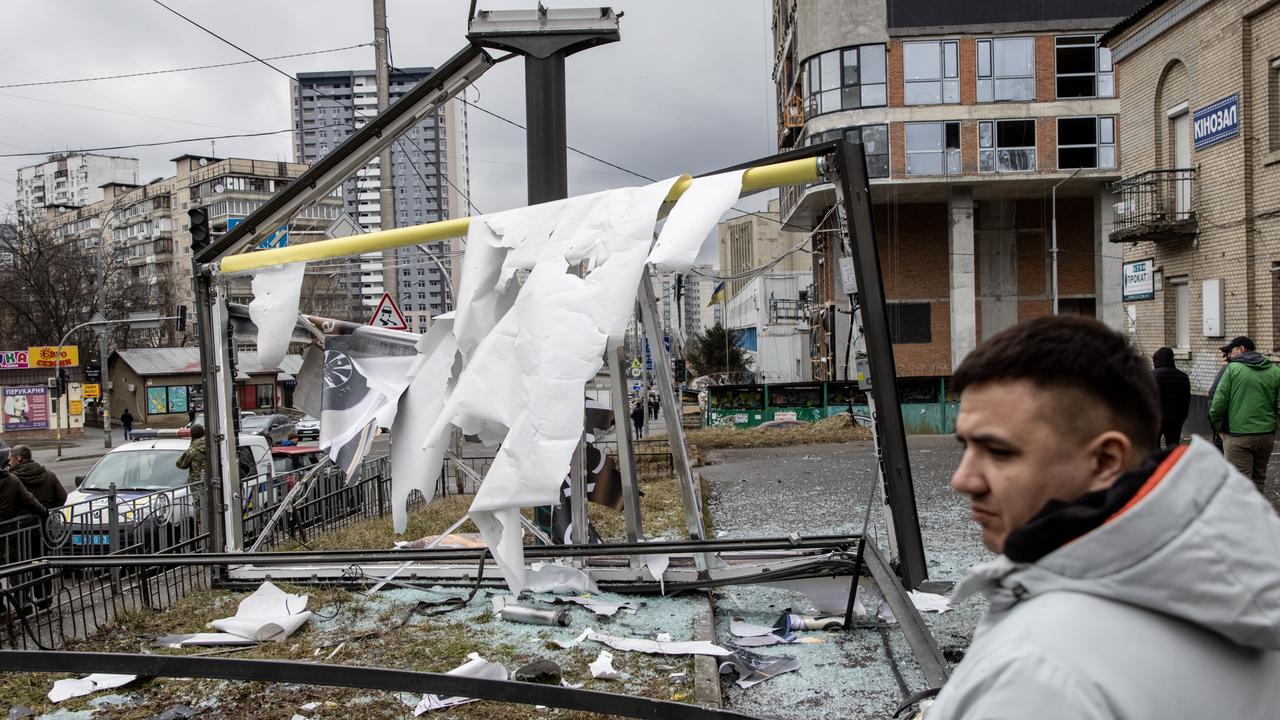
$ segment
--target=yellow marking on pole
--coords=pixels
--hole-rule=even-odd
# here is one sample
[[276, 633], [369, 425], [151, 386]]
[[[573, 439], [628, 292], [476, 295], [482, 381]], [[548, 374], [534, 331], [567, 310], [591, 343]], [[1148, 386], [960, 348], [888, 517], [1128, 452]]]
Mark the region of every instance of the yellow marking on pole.
[[[466, 235], [472, 218], [464, 217], [420, 225], [239, 254], [223, 257], [217, 264], [222, 274], [237, 274], [276, 265], [354, 256], [370, 252], [434, 242]], [[819, 180], [818, 158], [805, 158], [747, 169], [742, 176], [743, 192], [749, 192]], [[674, 203], [691, 186], [692, 180], [687, 175], [675, 183], [667, 197], [667, 203]]]

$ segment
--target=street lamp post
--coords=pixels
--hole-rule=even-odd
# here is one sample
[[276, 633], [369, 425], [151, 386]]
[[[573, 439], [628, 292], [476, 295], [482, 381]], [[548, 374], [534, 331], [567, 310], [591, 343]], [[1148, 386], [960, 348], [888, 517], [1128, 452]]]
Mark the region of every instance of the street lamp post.
[[[55, 361], [55, 379], [61, 378], [61, 352], [66, 342], [73, 333], [85, 327], [96, 327], [105, 328], [105, 326], [120, 324], [129, 324], [141, 326], [148, 325], [166, 320], [175, 320], [178, 316], [168, 316], [162, 317], [158, 314], [139, 313], [129, 318], [110, 320], [91, 320], [75, 326], [66, 332], [57, 345]], [[57, 452], [57, 457], [62, 458], [62, 396], [59, 392], [57, 406], [57, 426], [56, 430]], [[107, 373], [105, 365], [100, 369], [103, 374]], [[109, 422], [108, 416], [103, 422]]]
[[1066, 178], [1053, 185], [1051, 189], [1052, 221], [1051, 232], [1052, 236], [1050, 253], [1052, 262], [1052, 314], [1056, 316], [1059, 312], [1058, 252], [1056, 210], [1056, 188], [1073, 178], [1080, 172], [1081, 168], [1077, 168]]

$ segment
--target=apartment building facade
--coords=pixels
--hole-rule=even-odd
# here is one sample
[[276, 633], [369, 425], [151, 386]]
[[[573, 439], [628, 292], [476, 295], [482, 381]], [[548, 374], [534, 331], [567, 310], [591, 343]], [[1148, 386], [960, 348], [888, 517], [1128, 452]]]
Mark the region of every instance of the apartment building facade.
[[[465, 105], [453, 99], [432, 116], [424, 118], [392, 145], [392, 179], [394, 187], [394, 216], [384, 220], [380, 199], [380, 158], [376, 158], [342, 184], [343, 209], [366, 233], [388, 227], [410, 226], [468, 214], [469, 176], [467, 171]], [[304, 165], [316, 162], [376, 115], [376, 76], [373, 70], [344, 70], [299, 74], [291, 83], [295, 159]], [[364, 254], [345, 282], [353, 295], [358, 293], [364, 306], [372, 313], [385, 291], [397, 300], [412, 330], [424, 332], [432, 317], [452, 309], [453, 244], [447, 241], [431, 245], [428, 251], [407, 247], [394, 252], [396, 286], [385, 287], [383, 253]], [[390, 98], [394, 102], [432, 72], [432, 68], [395, 69], [391, 74]]]
[[[741, 214], [718, 224], [720, 275], [726, 277], [743, 274], [777, 260], [769, 272], [795, 272], [809, 270], [809, 262], [805, 253], [794, 250], [795, 246], [803, 242], [807, 233], [786, 230], [779, 216], [779, 200], [771, 199], [763, 212]], [[752, 279], [748, 277], [725, 281], [726, 301], [732, 299]]]
[[[1120, 328], [1120, 251], [1109, 242], [1114, 202], [1109, 187], [1119, 176], [1118, 118], [1122, 85], [1099, 36], [1138, 6], [1138, 0], [1042, 4], [934, 2], [922, 0], [775, 0], [773, 7], [779, 148], [785, 150], [842, 137], [863, 142], [872, 186], [873, 208], [898, 373], [934, 393], [976, 343], [1023, 319], [1053, 312], [1055, 293], [1059, 311], [1092, 315]], [[834, 184], [822, 182], [781, 192], [781, 220], [792, 228], [814, 231], [810, 259], [813, 282], [807, 291], [812, 379], [842, 379], [851, 321], [850, 302], [837, 269], [842, 254]], [[1055, 214], [1057, 253], [1053, 252]]]
[[[279, 188], [296, 178], [307, 168], [301, 164], [236, 158], [225, 159], [188, 154], [174, 158], [174, 175], [145, 184], [107, 183], [101, 189], [104, 198], [85, 207], [51, 206], [44, 208], [44, 221], [56, 236], [78, 240], [91, 249], [103, 241], [112, 250], [111, 257], [123, 257], [124, 269], [122, 280], [154, 307], [169, 312], [182, 304], [193, 310], [191, 275], [192, 256], [187, 210], [201, 206], [209, 211], [211, 231], [216, 234], [226, 232], [228, 224], [255, 211]], [[309, 269], [303, 296], [304, 310], [349, 319], [355, 314], [347, 294], [341, 291], [323, 265]], [[334, 194], [303, 210], [289, 222], [289, 243], [318, 239], [341, 212], [342, 200]], [[231, 301], [247, 303], [252, 298], [247, 277], [231, 279]], [[184, 341], [168, 326], [165, 341], [174, 344]]]
[[1221, 365], [1220, 346], [1237, 335], [1251, 336], [1259, 351], [1275, 359], [1280, 352], [1280, 4], [1250, 0], [1177, 0], [1150, 3], [1118, 24], [1103, 38], [1125, 79], [1119, 122], [1125, 151], [1120, 167], [1124, 178], [1117, 185], [1117, 215], [1112, 237], [1124, 252], [1124, 318], [1136, 345], [1148, 353], [1164, 345], [1174, 350], [1177, 365], [1191, 376], [1193, 405], [1188, 428], [1205, 431], [1207, 393]]
[[20, 215], [28, 215], [47, 206], [79, 207], [93, 204], [103, 199], [103, 185], [110, 183], [137, 184], [139, 166], [138, 159], [87, 153], [50, 154], [45, 162], [17, 169], [16, 210]]

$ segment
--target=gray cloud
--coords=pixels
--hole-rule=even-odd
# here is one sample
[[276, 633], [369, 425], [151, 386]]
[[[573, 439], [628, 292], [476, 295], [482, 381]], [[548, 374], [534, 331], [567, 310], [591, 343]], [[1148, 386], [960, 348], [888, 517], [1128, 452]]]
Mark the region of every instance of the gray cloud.
[[[713, 1], [633, 0], [613, 6], [624, 13], [621, 43], [591, 49], [568, 59], [569, 144], [654, 178], [701, 172], [771, 153], [775, 140], [767, 1], [717, 0]], [[287, 79], [257, 64], [137, 79], [0, 90], [0, 153], [102, 146], [237, 132], [285, 129], [290, 123]], [[9, 4], [0, 34], [0, 84], [120, 73], [242, 60], [244, 56], [154, 4], [137, 0], [77, 1]], [[274, 2], [172, 0], [173, 7], [261, 57], [367, 42], [371, 35], [371, 3], [346, 0], [293, 0]], [[524, 205], [524, 132], [473, 110], [468, 117], [473, 202], [484, 212]], [[395, 64], [402, 67], [439, 64], [465, 45], [467, 1], [417, 2], [390, 0], [388, 10]], [[524, 121], [523, 70], [518, 59], [495, 67], [468, 92], [470, 100], [520, 123]], [[583, 193], [642, 181], [585, 158], [570, 155], [570, 191]], [[292, 160], [289, 134], [216, 142], [217, 155]], [[169, 159], [185, 152], [210, 153], [208, 142], [114, 152], [141, 158], [141, 181], [173, 173]], [[334, 54], [276, 61], [287, 73], [373, 65], [372, 47]], [[13, 203], [16, 168], [34, 160], [5, 158], [0, 159], [0, 208]], [[480, 1], [481, 9], [532, 8], [532, 2]], [[763, 198], [751, 198], [739, 207], [762, 208]], [[548, 2], [551, 7], [582, 6], [583, 2]]]

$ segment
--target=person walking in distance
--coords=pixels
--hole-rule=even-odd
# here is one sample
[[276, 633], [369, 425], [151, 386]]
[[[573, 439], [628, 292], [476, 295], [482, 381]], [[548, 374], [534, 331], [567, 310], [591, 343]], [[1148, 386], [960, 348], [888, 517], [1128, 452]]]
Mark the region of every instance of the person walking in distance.
[[133, 426], [134, 419], [128, 408], [125, 408], [121, 415], [120, 419], [124, 434], [124, 438], [127, 442], [130, 438]]
[[1274, 446], [1278, 412], [1280, 408], [1280, 368], [1257, 352], [1253, 341], [1245, 336], [1238, 336], [1220, 349], [1228, 355], [1228, 362], [1217, 382], [1210, 400], [1210, 423], [1223, 437], [1223, 450], [1228, 461], [1245, 476], [1251, 479], [1260, 492], [1265, 491], [1266, 471]]
[[636, 438], [642, 437], [646, 416], [645, 400], [641, 399], [634, 404], [631, 411], [631, 417], [635, 430]]
[[52, 509], [64, 505], [68, 494], [55, 474], [33, 459], [29, 446], [20, 444], [13, 447], [9, 459], [9, 470], [46, 509]]
[[1181, 430], [1189, 412], [1190, 394], [1190, 384], [1188, 375], [1175, 366], [1173, 350], [1167, 347], [1161, 347], [1152, 355], [1154, 374], [1159, 395], [1160, 407], [1160, 433], [1166, 449], [1181, 444]]
[[[1280, 696], [1280, 516], [1209, 443], [1198, 437], [1166, 451], [1157, 450], [1158, 396], [1150, 364], [1120, 334], [1091, 318], [1049, 315], [1016, 325], [979, 344], [954, 371], [952, 385], [961, 396], [955, 434], [964, 449], [950, 485], [967, 498], [984, 545], [998, 557], [971, 569], [955, 588], [952, 604], [980, 592], [989, 603], [964, 657], [924, 716], [925, 720], [979, 720], [1026, 718], [1085, 720], [1226, 718], [1260, 720], [1276, 717]], [[1245, 365], [1233, 372], [1258, 372]]]

